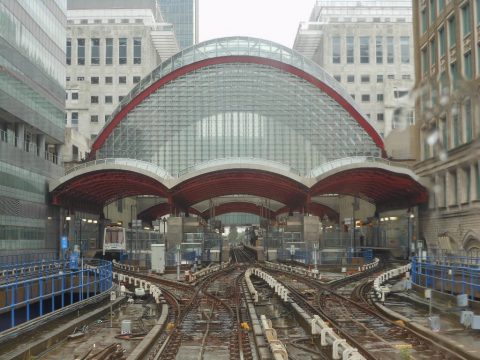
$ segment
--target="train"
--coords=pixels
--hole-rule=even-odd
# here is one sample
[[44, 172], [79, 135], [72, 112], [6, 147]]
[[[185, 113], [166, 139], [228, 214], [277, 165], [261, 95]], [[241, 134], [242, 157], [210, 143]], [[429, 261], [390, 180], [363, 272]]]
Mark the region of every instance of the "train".
[[126, 232], [125, 228], [116, 224], [111, 224], [106, 226], [105, 227], [103, 241], [103, 256], [105, 257], [106, 254], [112, 256], [112, 258], [117, 258], [121, 256], [126, 253], [126, 243], [127, 241], [126, 236]]

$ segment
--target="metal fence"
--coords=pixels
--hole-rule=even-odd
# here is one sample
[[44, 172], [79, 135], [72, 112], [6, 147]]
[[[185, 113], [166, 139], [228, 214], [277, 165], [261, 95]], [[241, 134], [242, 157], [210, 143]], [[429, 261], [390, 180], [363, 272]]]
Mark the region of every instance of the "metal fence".
[[52, 261], [58, 259], [58, 252], [41, 252], [39, 253], [28, 253], [16, 254], [0, 255], [0, 271], [1, 271], [7, 268], [14, 267], [24, 266], [26, 264], [43, 261]]
[[451, 256], [447, 257], [433, 256], [423, 256], [421, 257], [413, 257], [412, 261], [411, 278], [413, 283], [423, 287], [430, 288], [453, 295], [463, 294], [467, 294], [471, 300], [480, 297], [480, 258], [467, 257], [463, 256]]
[[112, 285], [112, 262], [96, 259], [84, 259], [74, 263], [67, 261], [60, 261], [53, 271], [45, 271], [44, 262], [37, 262], [38, 271], [18, 274], [9, 278], [7, 283], [6, 278], [1, 278], [3, 283], [0, 287], [0, 332], [19, 324], [60, 309], [67, 305], [88, 299], [111, 289]]

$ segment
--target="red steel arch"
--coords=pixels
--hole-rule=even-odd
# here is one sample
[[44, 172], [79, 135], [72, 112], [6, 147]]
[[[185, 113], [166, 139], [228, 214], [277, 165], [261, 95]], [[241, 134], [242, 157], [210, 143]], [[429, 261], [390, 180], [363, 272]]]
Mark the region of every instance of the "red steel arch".
[[97, 137], [92, 147], [89, 157], [90, 160], [94, 159], [96, 151], [102, 146], [108, 137], [125, 116], [137, 106], [143, 102], [146, 98], [164, 85], [176, 79], [181, 76], [202, 68], [213, 65], [232, 63], [247, 63], [263, 65], [273, 67], [299, 77], [307, 81], [327, 94], [345, 109], [370, 136], [376, 145], [384, 152], [384, 147], [383, 140], [369, 122], [342, 96], [332, 88], [325, 83], [308, 73], [291, 65], [275, 60], [260, 57], [250, 56], [223, 56], [203, 60], [190, 64], [175, 70], [158, 80], [140, 93], [133, 99], [120, 111], [114, 117]]
[[298, 206], [306, 201], [308, 192], [308, 188], [302, 184], [284, 176], [264, 171], [247, 169], [232, 169], [208, 173], [194, 177], [183, 182], [171, 189], [171, 193], [173, 201], [186, 209], [195, 204], [216, 197], [237, 194], [241, 194], [257, 196], [271, 199], [286, 204], [293, 206]]

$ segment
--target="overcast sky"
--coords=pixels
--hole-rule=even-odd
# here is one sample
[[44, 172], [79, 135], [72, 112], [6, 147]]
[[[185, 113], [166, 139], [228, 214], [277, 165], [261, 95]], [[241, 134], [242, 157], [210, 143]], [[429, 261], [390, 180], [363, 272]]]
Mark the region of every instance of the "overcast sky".
[[240, 35], [257, 37], [277, 42], [291, 48], [295, 38], [299, 23], [307, 20], [316, 0], [199, 0], [199, 41], [220, 37]]

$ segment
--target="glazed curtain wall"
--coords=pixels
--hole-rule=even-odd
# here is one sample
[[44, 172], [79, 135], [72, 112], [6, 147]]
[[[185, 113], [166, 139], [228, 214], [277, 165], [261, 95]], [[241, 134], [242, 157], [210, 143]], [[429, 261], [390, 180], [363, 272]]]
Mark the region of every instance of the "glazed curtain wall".
[[268, 66], [250, 63], [229, 63], [204, 67], [182, 76], [160, 88], [131, 111], [117, 126], [100, 149], [97, 158], [132, 158], [153, 163], [165, 169], [174, 176], [187, 172], [196, 165], [217, 159], [240, 158], [254, 158], [282, 163], [296, 170], [301, 175], [308, 175], [311, 170], [328, 161], [355, 155], [381, 156], [380, 151], [368, 134], [348, 112], [325, 93], [310, 83], [292, 74]]

